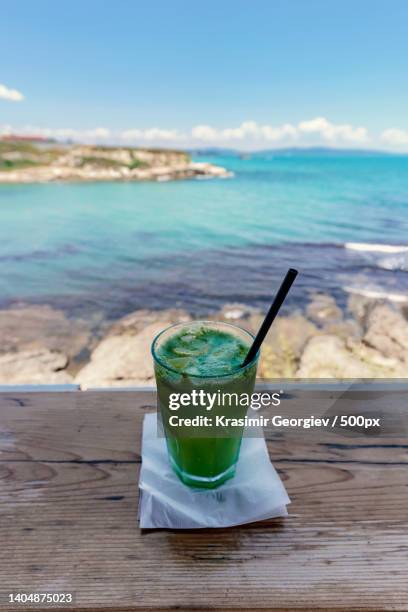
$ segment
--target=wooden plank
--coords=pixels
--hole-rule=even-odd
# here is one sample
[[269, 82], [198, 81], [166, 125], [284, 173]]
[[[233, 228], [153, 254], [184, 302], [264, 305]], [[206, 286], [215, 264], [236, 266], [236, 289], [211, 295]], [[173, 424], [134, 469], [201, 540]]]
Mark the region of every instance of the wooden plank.
[[79, 385], [74, 384], [46, 385], [37, 385], [34, 384], [30, 385], [0, 385], [0, 393], [28, 393], [38, 392], [42, 393], [47, 392], [64, 392], [77, 391], [80, 389]]
[[231, 529], [175, 532], [165, 530], [140, 532], [137, 525], [138, 479], [140, 464], [140, 439], [143, 414], [155, 409], [155, 396], [149, 391], [138, 393], [117, 393], [25, 394], [7, 393], [0, 395], [1, 432], [0, 437], [0, 579], [1, 609], [10, 609], [3, 596], [8, 592], [76, 591], [76, 608], [119, 610], [180, 607], [255, 609], [338, 609], [405, 610], [408, 606], [407, 445], [404, 439], [343, 438], [331, 433], [270, 433], [268, 447], [292, 499], [289, 517]]

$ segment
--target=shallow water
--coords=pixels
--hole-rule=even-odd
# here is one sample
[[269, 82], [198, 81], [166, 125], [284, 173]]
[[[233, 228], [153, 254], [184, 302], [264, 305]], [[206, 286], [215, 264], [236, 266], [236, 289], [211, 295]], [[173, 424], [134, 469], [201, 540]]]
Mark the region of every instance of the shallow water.
[[303, 304], [314, 289], [332, 293], [344, 305], [350, 292], [387, 297], [402, 303], [408, 296], [408, 157], [386, 156], [325, 157], [300, 155], [274, 157], [270, 155], [243, 160], [233, 157], [215, 158], [211, 160], [235, 171], [234, 179], [159, 183], [61, 184], [0, 186], [0, 302], [2, 307], [18, 301], [52, 303], [74, 316], [89, 316], [97, 311], [107, 318], [115, 318], [135, 309], [182, 306], [198, 314], [214, 310], [226, 302], [237, 301], [265, 308], [288, 266], [298, 267], [301, 273], [286, 305], [287, 310]]

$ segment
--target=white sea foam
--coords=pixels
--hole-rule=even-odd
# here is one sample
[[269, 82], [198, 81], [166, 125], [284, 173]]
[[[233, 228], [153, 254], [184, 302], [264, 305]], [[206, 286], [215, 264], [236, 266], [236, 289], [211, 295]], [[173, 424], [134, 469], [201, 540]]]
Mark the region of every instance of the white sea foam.
[[368, 289], [348, 286], [342, 287], [346, 292], [363, 296], [372, 299], [384, 299], [389, 301], [403, 303], [408, 302], [408, 295], [399, 293], [393, 293], [378, 289]]
[[348, 242], [344, 244], [345, 249], [367, 252], [392, 253], [397, 253], [408, 252], [408, 246], [400, 245], [375, 244], [371, 243], [358, 243]]
[[408, 254], [400, 254], [402, 255], [397, 255], [386, 257], [381, 259], [377, 262], [377, 266], [385, 270], [389, 270], [393, 271], [397, 270], [404, 271], [408, 271]]

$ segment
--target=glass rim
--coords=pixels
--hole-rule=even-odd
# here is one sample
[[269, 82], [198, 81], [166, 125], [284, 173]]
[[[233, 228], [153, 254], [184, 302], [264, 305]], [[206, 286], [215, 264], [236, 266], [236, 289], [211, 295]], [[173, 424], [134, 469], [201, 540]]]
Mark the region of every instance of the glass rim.
[[[182, 323], [176, 323], [169, 326], [160, 331], [154, 338], [151, 345], [151, 353], [154, 361], [167, 370], [171, 372], [182, 376], [184, 373], [169, 366], [160, 359], [155, 350], [157, 341], [166, 332], [177, 327], [186, 327], [191, 324], [212, 324], [224, 325], [231, 328], [241, 330], [254, 340], [255, 336], [251, 332], [240, 326], [222, 321], [200, 320], [193, 320], [193, 321]], [[229, 377], [245, 371], [257, 362], [260, 354], [260, 349], [258, 351], [252, 360], [245, 366], [241, 366], [228, 373], [216, 375], [217, 374], [207, 375], [198, 374], [188, 375], [192, 378], [207, 379], [216, 379]]]

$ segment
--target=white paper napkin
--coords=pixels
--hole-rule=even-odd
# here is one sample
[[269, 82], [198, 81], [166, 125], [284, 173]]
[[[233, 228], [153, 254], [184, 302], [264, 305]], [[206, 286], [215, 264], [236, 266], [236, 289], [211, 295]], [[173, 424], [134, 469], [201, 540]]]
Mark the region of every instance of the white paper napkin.
[[286, 507], [290, 500], [279, 476], [270, 461], [264, 438], [244, 437], [235, 477], [213, 490], [190, 488], [182, 483], [169, 465], [165, 439], [157, 436], [157, 418], [155, 414], [149, 414], [144, 417], [142, 445], [142, 465], [139, 483], [140, 492], [139, 511], [140, 528], [162, 528], [183, 529], [228, 527], [275, 517], [288, 516]]

